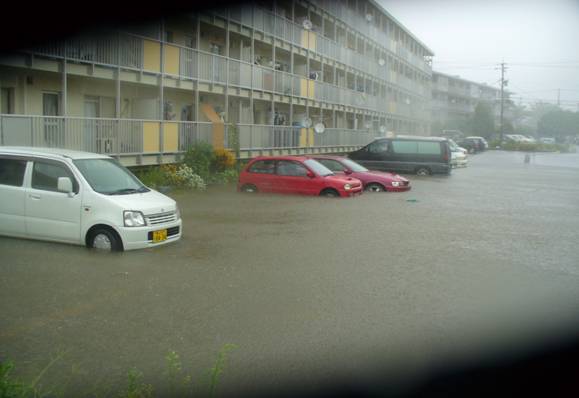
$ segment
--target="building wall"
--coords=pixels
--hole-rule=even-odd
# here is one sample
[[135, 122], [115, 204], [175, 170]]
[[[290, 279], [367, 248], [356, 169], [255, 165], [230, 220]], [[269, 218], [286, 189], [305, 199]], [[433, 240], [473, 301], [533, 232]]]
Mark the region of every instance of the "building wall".
[[[206, 104], [228, 121], [259, 125], [273, 125], [277, 114], [284, 114], [283, 125], [296, 125], [308, 118], [325, 122], [328, 127], [352, 130], [386, 130], [409, 134], [428, 134], [430, 121], [431, 71], [427, 58], [433, 54], [374, 2], [314, 1], [288, 1], [276, 7], [263, 3], [254, 8], [245, 5], [162, 21], [128, 32], [123, 31], [62, 43], [50, 43], [29, 53], [21, 52], [12, 57], [0, 59], [0, 84], [15, 87], [15, 112], [28, 115], [42, 115], [42, 91], [59, 91], [68, 106], [60, 114], [72, 117], [85, 117], [91, 102], [99, 102], [100, 117], [136, 120], [212, 121], [202, 109]], [[307, 18], [314, 24], [311, 30], [302, 29]], [[66, 74], [67, 92], [63, 93], [63, 69]], [[364, 20], [371, 13], [372, 20]]]

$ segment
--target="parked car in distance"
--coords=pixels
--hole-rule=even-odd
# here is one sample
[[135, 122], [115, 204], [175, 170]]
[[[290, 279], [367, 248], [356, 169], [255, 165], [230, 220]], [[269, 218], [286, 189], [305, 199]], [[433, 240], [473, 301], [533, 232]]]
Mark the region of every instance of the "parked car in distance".
[[555, 144], [556, 142], [554, 138], [550, 137], [541, 137], [540, 140], [541, 143], [546, 144]]
[[394, 138], [382, 138], [374, 141], [360, 149], [348, 154], [349, 158], [372, 170], [404, 172], [410, 172], [418, 175], [447, 174], [451, 173], [451, 153], [447, 138], [437, 137], [399, 136]]
[[461, 147], [467, 149], [468, 153], [472, 154], [481, 152], [485, 150], [485, 144], [477, 137], [468, 137], [456, 143]]
[[145, 186], [127, 169], [110, 157], [92, 153], [50, 148], [0, 147], [0, 235], [70, 243], [112, 251], [117, 251], [151, 247], [177, 241], [181, 236], [181, 220], [179, 210], [174, 200]]
[[536, 141], [534, 138], [518, 134], [510, 134], [504, 136], [505, 140], [507, 141], [521, 143], [535, 143]]
[[479, 142], [480, 150], [483, 151], [488, 149], [489, 145], [487, 141], [484, 137], [476, 136], [470, 136], [465, 138], [470, 139], [471, 139], [475, 140]]
[[365, 190], [369, 192], [398, 191], [407, 191], [411, 189], [410, 181], [403, 177], [393, 173], [377, 171], [371, 171], [350, 159], [338, 156], [320, 155], [312, 155], [313, 158], [325, 166], [337, 175], [347, 175], [359, 179], [362, 183]]
[[349, 176], [341, 175], [336, 175], [330, 170], [312, 158], [305, 156], [263, 156], [252, 159], [240, 174], [237, 187], [240, 192], [254, 193], [258, 192], [292, 194], [315, 195], [334, 197], [350, 197], [362, 193], [362, 184], [360, 180]]
[[468, 151], [464, 148], [460, 147], [451, 139], [449, 139], [449, 144], [451, 151], [451, 163], [452, 167], [466, 167], [468, 163], [467, 154]]

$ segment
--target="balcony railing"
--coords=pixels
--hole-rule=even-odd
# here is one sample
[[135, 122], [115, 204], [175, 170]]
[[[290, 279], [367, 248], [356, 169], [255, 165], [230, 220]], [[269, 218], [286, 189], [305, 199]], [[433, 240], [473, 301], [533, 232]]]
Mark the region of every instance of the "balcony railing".
[[[321, 32], [309, 31], [287, 19], [258, 7], [253, 9], [246, 7], [234, 7], [229, 10], [229, 17], [234, 21], [238, 22], [296, 45], [302, 46], [336, 61], [343, 63], [368, 74], [374, 74], [388, 82], [386, 74], [378, 76], [380, 70], [386, 70], [386, 67], [381, 67], [373, 57], [364, 56], [324, 36]], [[385, 49], [407, 61], [413, 66], [424, 73], [431, 75], [431, 68], [423, 59], [413, 54], [401, 46], [394, 48], [390, 45], [390, 39], [387, 35], [376, 28], [372, 28], [372, 32], [376, 32], [374, 40], [384, 46]], [[356, 28], [369, 26], [366, 22], [362, 23], [358, 19], [355, 25], [350, 25]]]
[[[313, 99], [335, 104], [343, 105], [385, 113], [390, 113], [385, 106], [386, 99], [362, 91], [352, 90], [321, 81], [307, 79], [303, 76], [292, 74], [198, 50], [171, 44], [169, 45], [178, 50], [177, 54], [178, 58], [176, 74], [183, 77], [212, 83], [225, 84], [280, 94]], [[147, 71], [152, 67], [144, 62], [145, 53], [150, 50], [145, 50], [144, 40], [127, 34], [121, 34], [117, 37], [102, 38], [94, 42], [79, 39], [71, 42], [49, 45], [33, 50], [39, 54], [65, 58], [75, 61], [113, 66], [117, 63], [123, 68]], [[399, 76], [397, 84], [423, 96], [429, 95], [425, 87], [403, 76]], [[410, 116], [410, 113], [395, 113], [404, 116]], [[390, 72], [389, 68], [383, 68], [384, 74]]]
[[[213, 142], [215, 124], [208, 122], [166, 121], [152, 120], [89, 118], [52, 116], [29, 116], [0, 114], [0, 145], [63, 148], [118, 156], [177, 153], [183, 152], [198, 142]], [[237, 124], [241, 150], [255, 150], [279, 148], [293, 148], [353, 146], [365, 145], [377, 135], [367, 130], [356, 130], [329, 128], [323, 133], [319, 134], [301, 127]], [[229, 125], [225, 125], [224, 147], [230, 147], [232, 130]]]

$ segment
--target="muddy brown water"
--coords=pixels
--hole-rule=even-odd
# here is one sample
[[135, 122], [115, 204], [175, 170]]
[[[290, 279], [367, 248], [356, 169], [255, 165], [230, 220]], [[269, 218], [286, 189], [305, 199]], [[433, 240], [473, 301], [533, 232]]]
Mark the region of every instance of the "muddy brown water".
[[414, 190], [404, 193], [368, 194], [353, 199], [237, 194], [233, 186], [215, 187], [203, 193], [175, 193], [184, 221], [184, 238], [178, 243], [153, 249], [114, 254], [97, 253], [81, 247], [0, 237], [0, 358], [14, 360], [18, 377], [32, 378], [59, 352], [65, 355], [43, 375], [42, 384], [66, 396], [98, 394], [113, 395], [126, 385], [128, 368], [137, 367], [160, 395], [171, 390], [165, 372], [165, 356], [170, 349], [179, 353], [185, 370], [201, 390], [219, 349], [230, 342], [238, 347], [229, 353], [217, 390], [223, 395], [234, 395], [255, 387], [312, 386], [350, 378], [361, 380], [389, 368], [407, 375], [422, 375], [440, 364], [494, 350], [498, 353], [574, 328], [579, 301], [579, 155], [536, 154], [527, 165], [521, 153], [489, 152], [470, 157], [470, 165], [447, 177], [411, 178]]

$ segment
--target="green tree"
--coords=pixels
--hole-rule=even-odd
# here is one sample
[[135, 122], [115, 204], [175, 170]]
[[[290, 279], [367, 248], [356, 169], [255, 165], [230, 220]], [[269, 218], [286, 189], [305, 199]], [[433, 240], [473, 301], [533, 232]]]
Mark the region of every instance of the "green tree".
[[553, 110], [546, 113], [539, 119], [538, 126], [539, 135], [545, 136], [554, 137], [561, 141], [565, 137], [579, 135], [579, 113], [575, 112], [559, 110]]
[[474, 114], [471, 120], [471, 130], [474, 135], [479, 136], [485, 137], [490, 139], [492, 134], [495, 130], [493, 113], [491, 107], [487, 104], [483, 102], [479, 102], [476, 107]]

